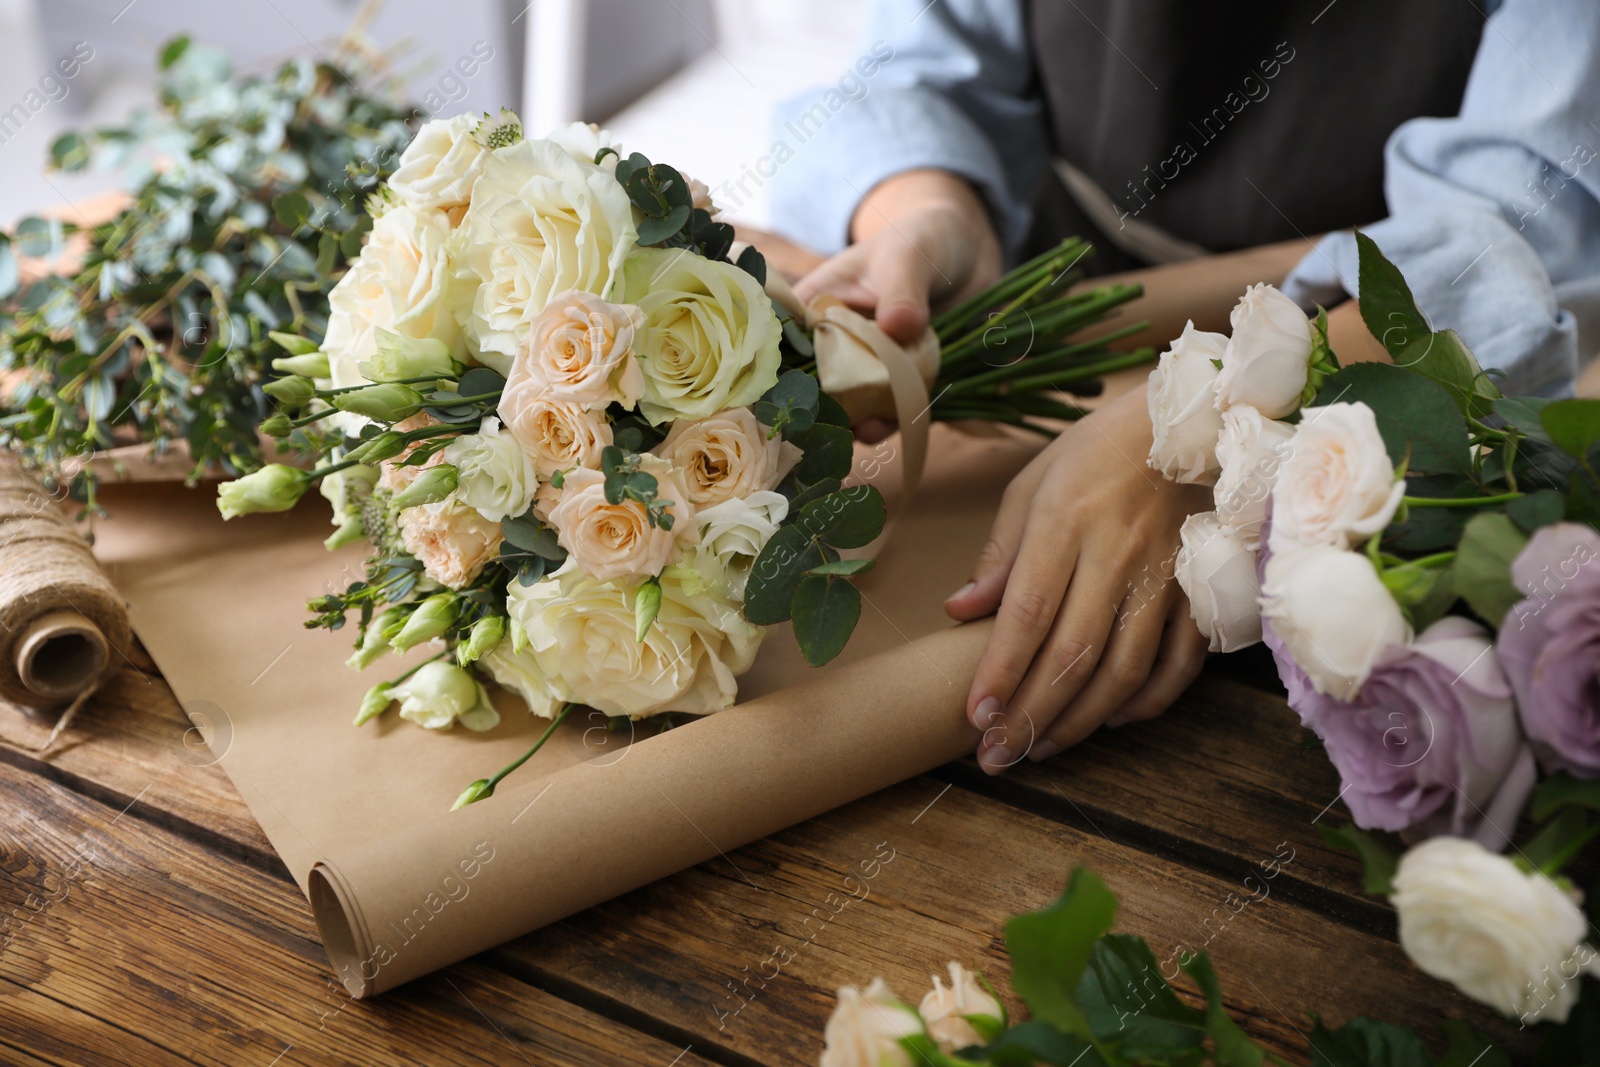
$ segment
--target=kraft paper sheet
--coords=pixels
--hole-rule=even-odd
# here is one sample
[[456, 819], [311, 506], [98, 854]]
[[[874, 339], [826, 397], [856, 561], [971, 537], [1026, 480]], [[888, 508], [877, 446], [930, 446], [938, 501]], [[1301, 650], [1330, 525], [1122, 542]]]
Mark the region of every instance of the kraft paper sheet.
[[[1037, 448], [1036, 441], [966, 437], [938, 426], [933, 433], [928, 475], [862, 585], [861, 623], [841, 659], [819, 671], [804, 664], [786, 627], [770, 632], [754, 668], [741, 679], [741, 705], [655, 736], [651, 727], [608, 734], [602, 717], [575, 714], [540, 753], [486, 800], [457, 812], [447, 810], [461, 788], [521, 755], [543, 727], [514, 695], [495, 693], [504, 721], [490, 733], [426, 731], [389, 713], [359, 729], [350, 724], [365, 688], [401, 669], [393, 656], [360, 673], [344, 667], [354, 633], [303, 629], [306, 600], [361, 576], [363, 547], [328, 553], [320, 542], [330, 531], [325, 502], [313, 498], [289, 514], [220, 521], [211, 489], [159, 484], [105, 489], [111, 518], [98, 525], [96, 552], [129, 604], [133, 626], [309, 900], [332, 964], [352, 996], [370, 996], [951, 760], [973, 749], [978, 735], [963, 718], [965, 695], [989, 626], [952, 627], [940, 604], [966, 578], [1007, 482]], [[896, 437], [875, 448], [858, 447], [858, 471], [893, 497]]]

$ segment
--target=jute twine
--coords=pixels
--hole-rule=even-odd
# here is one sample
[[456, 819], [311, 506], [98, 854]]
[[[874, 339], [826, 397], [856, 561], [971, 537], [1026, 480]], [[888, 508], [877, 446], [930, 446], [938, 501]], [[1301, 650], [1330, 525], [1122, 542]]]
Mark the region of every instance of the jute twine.
[[68, 705], [43, 749], [51, 745], [89, 695], [126, 661], [131, 635], [125, 604], [100, 569], [87, 543], [72, 527], [63, 513], [12, 455], [0, 453], [0, 700], [35, 709]]

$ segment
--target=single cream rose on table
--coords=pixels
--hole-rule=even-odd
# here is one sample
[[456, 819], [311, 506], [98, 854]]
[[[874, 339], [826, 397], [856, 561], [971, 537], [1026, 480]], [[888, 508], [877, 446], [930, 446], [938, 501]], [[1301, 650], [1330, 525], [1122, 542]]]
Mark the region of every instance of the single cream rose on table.
[[824, 1031], [825, 1046], [819, 1061], [820, 1067], [912, 1067], [913, 1057], [899, 1042], [901, 1038], [925, 1033], [923, 1021], [915, 1010], [897, 998], [881, 978], [875, 978], [864, 992], [851, 985], [839, 988], [836, 1005]]
[[670, 530], [648, 514], [644, 505], [627, 498], [613, 504], [606, 499], [604, 474], [586, 467], [565, 474], [558, 501], [550, 511], [549, 520], [572, 561], [595, 580], [637, 582], [654, 576], [681, 557], [682, 547], [698, 541], [694, 510], [688, 499], [679, 473], [657, 457], [644, 456], [639, 469], [657, 479], [657, 499], [665, 505], [664, 512], [671, 517]]
[[1296, 304], [1271, 285], [1261, 284], [1250, 287], [1230, 314], [1231, 334], [1221, 358], [1222, 367], [1216, 381], [1216, 407], [1222, 411], [1236, 404], [1247, 404], [1271, 419], [1286, 417], [1300, 406], [1310, 378], [1315, 343], [1312, 322]]
[[1149, 457], [1149, 466], [1177, 482], [1210, 484], [1218, 474], [1217, 442], [1222, 429], [1222, 416], [1215, 406], [1215, 384], [1218, 374], [1214, 361], [1220, 358], [1228, 339], [1224, 335], [1195, 330], [1192, 321], [1187, 323], [1183, 332], [1160, 357], [1157, 367], [1151, 374], [1147, 397], [1154, 438]]
[[801, 458], [801, 451], [793, 444], [770, 434], [746, 406], [717, 413], [705, 419], [677, 421], [653, 452], [681, 471], [689, 499], [698, 509], [774, 488]]
[[633, 355], [634, 334], [643, 317], [637, 306], [608, 303], [592, 294], [574, 290], [555, 295], [535, 319], [525, 348], [514, 360], [505, 389], [545, 396], [552, 400], [594, 410], [615, 403], [632, 410], [644, 389], [643, 373]]
[[1337, 403], [1303, 410], [1301, 422], [1289, 443], [1272, 492], [1271, 546], [1275, 554], [1310, 545], [1327, 545], [1342, 549], [1356, 546], [1382, 531], [1392, 519], [1405, 494], [1406, 482], [1397, 477], [1371, 408], [1361, 403]]
[[580, 161], [551, 141], [523, 141], [491, 152], [473, 192], [471, 206], [450, 239], [451, 262], [464, 291], [456, 313], [479, 360], [502, 374], [509, 374], [513, 359], [526, 341], [535, 319], [554, 295], [576, 289], [606, 298], [610, 293], [636, 240], [633, 209], [626, 192], [607, 169]]
[[781, 327], [766, 293], [750, 274], [737, 266], [706, 259], [684, 249], [638, 249], [626, 262], [625, 292], [645, 316], [635, 335], [635, 348], [646, 381], [639, 409], [654, 425], [681, 418], [698, 419], [754, 402], [776, 383], [779, 368]]

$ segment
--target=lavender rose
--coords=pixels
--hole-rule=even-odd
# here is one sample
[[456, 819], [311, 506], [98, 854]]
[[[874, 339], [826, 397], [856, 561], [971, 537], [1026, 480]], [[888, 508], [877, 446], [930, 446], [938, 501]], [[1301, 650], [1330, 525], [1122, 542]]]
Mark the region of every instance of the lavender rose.
[[1514, 605], [1501, 624], [1498, 640], [1499, 655], [1515, 692], [1524, 728], [1547, 764], [1586, 778], [1600, 777], [1600, 533], [1585, 525], [1566, 521], [1539, 529], [1512, 565], [1512, 580], [1528, 597]]
[[1358, 824], [1364, 828], [1470, 837], [1486, 848], [1503, 849], [1536, 780], [1535, 761], [1518, 722], [1510, 684], [1492, 651], [1487, 631], [1469, 619], [1448, 615], [1428, 627], [1407, 646], [1391, 646], [1352, 701], [1344, 703], [1319, 695], [1311, 696], [1313, 723], [1344, 783], [1343, 797]]

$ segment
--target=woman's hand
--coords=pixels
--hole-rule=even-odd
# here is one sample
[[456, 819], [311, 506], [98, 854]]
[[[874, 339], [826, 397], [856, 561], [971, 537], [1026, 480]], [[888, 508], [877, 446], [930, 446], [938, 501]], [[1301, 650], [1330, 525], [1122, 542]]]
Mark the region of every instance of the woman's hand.
[[1101, 724], [1119, 725], [1155, 717], [1174, 701], [1201, 670], [1208, 644], [1189, 618], [1188, 603], [1173, 576], [1181, 523], [1187, 515], [1211, 507], [1209, 489], [1168, 482], [1146, 466], [1152, 432], [1142, 386], [1071, 426], [1012, 480], [970, 582], [945, 602], [948, 614], [963, 622], [998, 611], [998, 619], [969, 694], [967, 715], [985, 734], [977, 752], [980, 765], [993, 775], [1027, 757], [1039, 761], [1085, 738]]
[[921, 169], [896, 174], [875, 186], [856, 209], [851, 228], [852, 245], [807, 274], [795, 287], [797, 297], [806, 303], [822, 292], [832, 293], [861, 312], [874, 313], [878, 326], [903, 345], [915, 341], [927, 327], [931, 305], [963, 299], [994, 283], [1001, 274], [1001, 248], [984, 202], [966, 181], [943, 170]]

